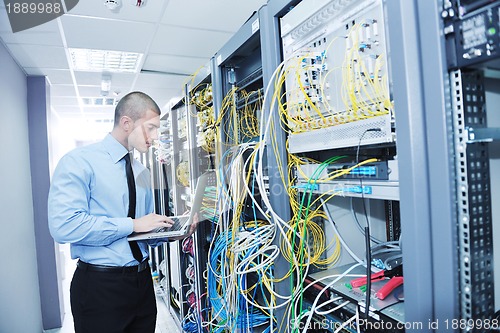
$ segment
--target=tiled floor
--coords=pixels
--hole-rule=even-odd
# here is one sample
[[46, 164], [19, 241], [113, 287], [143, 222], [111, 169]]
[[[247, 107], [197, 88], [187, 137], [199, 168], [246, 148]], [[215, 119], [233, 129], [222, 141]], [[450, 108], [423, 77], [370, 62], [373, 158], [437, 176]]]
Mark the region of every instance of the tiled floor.
[[[69, 247], [62, 245], [60, 247], [63, 253], [64, 261], [64, 272], [62, 284], [64, 301], [64, 309], [65, 313], [62, 327], [60, 328], [43, 331], [46, 333], [74, 333], [73, 320], [71, 313], [69, 292], [71, 280], [75, 269], [76, 269], [76, 261], [70, 260]], [[175, 322], [166, 305], [161, 297], [157, 297], [157, 303], [158, 313], [156, 331], [155, 333], [174, 333], [181, 332]]]
[[157, 318], [156, 333], [170, 333], [181, 332], [176, 324], [165, 303], [162, 299], [158, 298], [157, 299], [158, 316]]

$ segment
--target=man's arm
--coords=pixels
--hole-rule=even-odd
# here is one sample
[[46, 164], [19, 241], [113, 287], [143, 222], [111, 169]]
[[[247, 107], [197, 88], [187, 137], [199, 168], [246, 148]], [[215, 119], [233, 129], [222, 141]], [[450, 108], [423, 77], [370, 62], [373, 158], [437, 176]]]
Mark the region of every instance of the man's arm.
[[134, 227], [132, 219], [126, 217], [120, 218], [111, 218], [104, 216], [94, 216], [89, 213], [90, 187], [93, 175], [92, 167], [85, 160], [67, 154], [59, 163], [54, 173], [49, 193], [48, 206], [49, 228], [52, 236], [58, 243], [71, 243], [92, 246], [105, 246], [132, 233]]

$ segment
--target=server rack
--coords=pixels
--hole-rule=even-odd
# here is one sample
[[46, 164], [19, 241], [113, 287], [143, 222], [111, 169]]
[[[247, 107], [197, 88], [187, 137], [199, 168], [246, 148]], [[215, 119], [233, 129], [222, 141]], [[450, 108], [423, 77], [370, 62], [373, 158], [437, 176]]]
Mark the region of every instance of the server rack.
[[[269, 241], [267, 237], [259, 238], [251, 235], [266, 226], [265, 212], [255, 207], [263, 207], [262, 198], [269, 191], [268, 182], [272, 176], [267, 175], [261, 178], [253, 163], [244, 163], [254, 155], [261, 136], [260, 130], [262, 126], [259, 122], [265, 109], [262, 105], [266, 80], [269, 67], [263, 69], [267, 60], [263, 42], [264, 38], [262, 30], [264, 6], [254, 13], [238, 31], [214, 57], [213, 70], [214, 103], [220, 131], [218, 157], [218, 173], [222, 181], [220, 186], [228, 190], [229, 195], [234, 203], [221, 219], [215, 244], [224, 244], [228, 256], [234, 256], [236, 261], [245, 259], [254, 254], [247, 252], [238, 252], [234, 247], [241, 242], [262, 244]], [[237, 289], [226, 288], [222, 292], [234, 292], [239, 302], [240, 309], [233, 309], [223, 306], [223, 315], [213, 319], [227, 329], [266, 331], [276, 325], [273, 312], [267, 313], [259, 309], [257, 304], [263, 305], [270, 296], [269, 285], [264, 286], [263, 280], [269, 281], [273, 268], [267, 263], [254, 271], [250, 269], [245, 273], [231, 273], [238, 277]], [[225, 282], [217, 277], [213, 265], [209, 274], [209, 286], [217, 284], [225, 288]], [[220, 297], [212, 288], [209, 298]], [[247, 185], [252, 194], [240, 192]], [[212, 308], [219, 308], [219, 302], [212, 302]], [[242, 317], [245, 313], [254, 320]], [[247, 285], [253, 289], [243, 291]], [[258, 184], [258, 178], [266, 184]], [[217, 258], [214, 253], [212, 260]], [[248, 300], [245, 294], [250, 295]], [[233, 264], [229, 259], [228, 264]]]
[[[320, 198], [330, 194], [321, 204], [326, 215], [322, 223], [328, 239], [334, 240], [335, 225], [344, 229], [335, 232], [345, 238], [347, 243], [358, 245], [351, 250], [356, 261], [362, 261], [365, 243], [355, 229], [346, 225], [351, 220], [366, 219], [377, 238], [396, 242], [399, 238], [399, 184], [395, 136], [394, 114], [398, 114], [397, 108], [392, 109], [392, 98], [386, 77], [390, 79], [388, 63], [390, 59], [387, 45], [383, 2], [320, 1], [313, 3], [302, 2], [282, 19], [281, 26], [284, 59], [295, 64], [297, 78], [286, 79], [289, 127], [289, 153], [303, 159], [312, 158], [323, 163], [316, 162], [296, 167], [296, 185], [300, 197]], [[361, 290], [349, 291], [342, 288], [344, 281], [340, 284], [331, 280], [330, 289], [357, 304], [350, 312], [344, 307], [335, 312], [332, 305], [332, 314], [341, 323], [349, 312], [349, 319], [356, 315], [355, 308], [362, 312], [366, 312], [365, 300], [371, 300], [371, 320], [399, 323], [405, 318], [397, 298], [388, 303], [381, 304], [368, 297], [348, 297], [353, 292], [363, 295]], [[308, 275], [308, 281], [314, 283], [335, 272], [331, 269]], [[346, 84], [353, 81], [353, 92], [349, 100], [342, 100]], [[314, 304], [319, 292], [304, 296], [307, 302]], [[367, 162], [370, 157], [376, 157], [379, 161], [362, 167], [353, 165]], [[352, 260], [342, 256], [335, 265], [347, 264]], [[382, 309], [389, 306], [391, 315], [387, 316]], [[390, 172], [384, 176], [378, 173], [386, 168]], [[318, 319], [310, 315], [305, 324]], [[353, 218], [347, 217], [350, 210]], [[339, 172], [345, 176], [335, 176]], [[364, 172], [374, 172], [371, 176]], [[337, 328], [330, 327], [331, 332]]]
[[[480, 63], [485, 63], [496, 55], [463, 49], [466, 45], [461, 39], [464, 35], [460, 27], [474, 13], [469, 11], [481, 10], [489, 2], [473, 1], [440, 1], [432, 3], [412, 1], [394, 3], [389, 13], [400, 20], [394, 30], [394, 43], [404, 46], [395, 50], [400, 71], [395, 76], [395, 96], [408, 108], [398, 125], [406, 131], [415, 131], [427, 140], [418, 139], [417, 135], [405, 139], [402, 143], [406, 157], [401, 159], [401, 187], [406, 186], [405, 197], [401, 198], [403, 228], [410, 229], [416, 237], [412, 243], [409, 251], [404, 250], [404, 257], [412, 262], [411, 267], [405, 266], [406, 274], [411, 278], [406, 299], [408, 320], [427, 320], [434, 325], [432, 331], [475, 332], [489, 331], [492, 327], [467, 326], [474, 320], [480, 324], [493, 319], [493, 265], [491, 261], [491, 233], [489, 217], [476, 215], [480, 208], [483, 215], [491, 212], [488, 179], [493, 173], [487, 171], [489, 160], [484, 145], [467, 139], [464, 129], [476, 120], [483, 125], [476, 126], [480, 133], [485, 124], [484, 91], [481, 81], [482, 74], [473, 68]], [[476, 158], [475, 150], [482, 150], [483, 184], [479, 187], [474, 178], [478, 170], [471, 170], [470, 158]], [[468, 99], [467, 94], [476, 104], [483, 104], [472, 118], [467, 113], [467, 103], [473, 112], [475, 108]], [[477, 241], [475, 234], [482, 230], [482, 241]], [[416, 255], [410, 249], [424, 250]], [[422, 208], [421, 214], [417, 212], [415, 207]], [[485, 28], [482, 38], [489, 33]], [[493, 37], [492, 45], [498, 45]]]
[[[189, 112], [188, 121], [188, 130], [190, 162], [190, 175], [191, 183], [196, 185], [199, 176], [215, 168], [215, 142], [213, 96], [211, 77], [211, 62], [207, 62], [186, 86], [186, 98]], [[203, 319], [211, 315], [208, 308], [206, 274], [208, 258], [208, 248], [213, 234], [215, 214], [205, 213], [209, 210], [214, 209], [212, 199], [216, 201], [214, 197], [216, 185], [211, 178], [205, 192], [205, 197], [203, 203], [203, 211], [198, 215], [199, 223], [196, 233], [183, 241], [184, 245], [189, 245], [195, 272], [195, 276], [193, 288], [195, 302], [192, 306], [191, 315], [191, 331], [204, 332], [207, 330], [202, 326]]]
[[[404, 322], [411, 324], [405, 328], [407, 332], [430, 331], [485, 331], [478, 328], [463, 328], [454, 324], [473, 319], [488, 320], [498, 307], [491, 295], [499, 289], [494, 283], [494, 259], [491, 254], [498, 248], [492, 235], [499, 232], [492, 222], [498, 214], [491, 202], [498, 194], [498, 180], [495, 174], [488, 170], [488, 165], [496, 165], [498, 157], [498, 122], [490, 108], [498, 96], [496, 67], [498, 36], [490, 27], [483, 29], [487, 42], [481, 52], [477, 51], [479, 44], [467, 49], [460, 42], [466, 20], [481, 15], [494, 18], [498, 16], [498, 2], [482, 1], [448, 1], [426, 2], [414, 0], [387, 0], [383, 2], [390, 55], [391, 87], [396, 111], [397, 141], [398, 180], [390, 190], [376, 196], [386, 201], [383, 210], [389, 218], [387, 238], [397, 238], [398, 233], [402, 233], [405, 283]], [[227, 66], [233, 55], [242, 56], [238, 61], [261, 81], [263, 88], [267, 86], [281, 60], [279, 21], [299, 1], [272, 0], [258, 12], [258, 22], [253, 16], [227, 45], [213, 57], [212, 72], [215, 109], [220, 110], [227, 87], [237, 81], [227, 73], [238, 71], [234, 66]], [[285, 160], [286, 153], [283, 149], [277, 154], [267, 150], [269, 186], [283, 186], [272, 170]], [[471, 126], [476, 120], [472, 116], [472, 123], [467, 120], [467, 93], [466, 86], [479, 88], [471, 108], [482, 126]], [[281, 216], [290, 219], [288, 201], [274, 196], [271, 202]], [[248, 58], [260, 58], [250, 53], [237, 54], [251, 44], [260, 46], [261, 59], [253, 62]], [[286, 135], [278, 129], [276, 117], [275, 127], [280, 148], [285, 146]], [[395, 156], [390, 143], [378, 151], [379, 155]], [[284, 272], [288, 269], [280, 257], [274, 265], [275, 272]], [[218, 163], [231, 142], [227, 137], [223, 137]], [[290, 290], [289, 284], [285, 281], [274, 287], [283, 294]], [[472, 165], [470, 153], [479, 150], [479, 160]], [[477, 182], [477, 162], [481, 165], [481, 182]], [[255, 38], [256, 21], [259, 26], [259, 38]], [[456, 113], [461, 102], [464, 114]], [[228, 131], [229, 135], [239, 140], [238, 134]], [[271, 103], [269, 99], [263, 109], [268, 110]], [[283, 309], [277, 309], [276, 315], [284, 313]], [[474, 215], [480, 208], [483, 216]]]
[[[182, 143], [179, 137], [178, 130], [179, 126], [178, 121], [178, 116], [179, 109], [183, 110], [184, 104], [182, 97], [177, 103], [170, 106], [170, 110], [161, 118], [160, 124], [158, 144], [153, 151], [156, 156], [156, 171], [155, 186], [159, 191], [159, 197], [157, 207], [157, 213], [167, 216], [182, 213], [184, 208], [181, 201], [181, 197], [185, 191], [185, 188], [178, 186], [176, 178], [176, 170], [181, 158], [179, 153]], [[183, 292], [185, 277], [183, 273], [182, 253], [178, 242], [169, 242], [164, 244], [158, 249], [163, 255], [163, 259], [159, 265], [160, 293], [177, 326], [182, 330], [182, 321], [187, 311], [185, 292]]]
[[[214, 139], [207, 136], [213, 123], [210, 63], [204, 66], [184, 85], [179, 99], [162, 118], [160, 131], [159, 144], [155, 152], [157, 173], [154, 182], [159, 190], [158, 206], [160, 215], [181, 215], [191, 208], [192, 201], [198, 178], [201, 174], [214, 167]], [[160, 265], [160, 278], [164, 299], [180, 330], [191, 332], [201, 332], [205, 330], [201, 327], [202, 317], [206, 316], [206, 285], [204, 274], [207, 263], [207, 244], [210, 240], [212, 224], [204, 218], [208, 215], [199, 216], [200, 223], [196, 233], [182, 240], [166, 243], [158, 251], [158, 256], [164, 258]]]
[[[498, 118], [492, 110], [493, 104], [486, 99], [487, 76], [494, 87], [499, 58], [498, 48], [500, 44], [498, 28], [500, 5], [499, 1], [452, 1], [442, 5], [443, 29], [446, 36], [446, 56], [450, 83], [451, 107], [455, 155], [455, 167], [457, 179], [456, 188], [458, 204], [456, 208], [458, 228], [459, 266], [460, 318], [468, 323], [458, 328], [465, 332], [475, 331], [484, 332], [498, 327], [486, 327], [477, 325], [493, 320], [496, 309], [495, 305], [493, 221], [493, 209], [492, 190], [497, 191], [496, 173], [492, 172], [490, 165], [495, 159], [498, 147], [489, 143], [500, 140], [499, 127], [492, 127], [489, 122], [498, 125]], [[458, 15], [450, 15], [456, 11]]]

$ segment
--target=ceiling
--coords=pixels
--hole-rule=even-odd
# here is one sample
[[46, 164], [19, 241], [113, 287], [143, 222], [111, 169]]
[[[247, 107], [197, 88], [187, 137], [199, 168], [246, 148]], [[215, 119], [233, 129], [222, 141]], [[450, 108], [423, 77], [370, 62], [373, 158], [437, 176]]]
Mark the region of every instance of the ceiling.
[[81, 48], [144, 53], [137, 73], [111, 73], [111, 89], [108, 97], [118, 99], [128, 92], [137, 90], [145, 92], [155, 99], [163, 112], [167, 111], [168, 102], [181, 94], [183, 84], [189, 81], [194, 73], [207, 64], [210, 59], [234, 34], [250, 16], [264, 4], [267, 0], [147, 0], [142, 7], [134, 6], [134, 0], [121, 0], [122, 4], [118, 11], [111, 11], [104, 4], [104, 0], [81, 0], [72, 10], [56, 19], [24, 31], [12, 33], [4, 4], [0, 2], [0, 38], [16, 61], [28, 75], [46, 75], [51, 85], [51, 102], [52, 112], [59, 119], [75, 124], [93, 124], [96, 129], [102, 125], [109, 132], [114, 110], [114, 106], [84, 106], [81, 98], [101, 97], [101, 86], [102, 72], [77, 71], [72, 69], [68, 48]]

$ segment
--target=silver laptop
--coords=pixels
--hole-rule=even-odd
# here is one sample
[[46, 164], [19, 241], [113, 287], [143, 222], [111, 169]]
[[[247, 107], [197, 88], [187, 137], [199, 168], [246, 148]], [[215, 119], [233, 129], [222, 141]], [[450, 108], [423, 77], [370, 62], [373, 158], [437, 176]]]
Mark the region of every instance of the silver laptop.
[[174, 225], [168, 228], [166, 227], [156, 229], [148, 232], [138, 233], [133, 233], [128, 236], [128, 240], [142, 240], [162, 238], [175, 237], [187, 235], [189, 232], [190, 227], [193, 222], [195, 214], [198, 214], [198, 218], [201, 222], [202, 217], [200, 212], [206, 188], [209, 180], [214, 177], [214, 171], [208, 171], [199, 177], [194, 197], [189, 215], [172, 216], [168, 217], [174, 221]]

